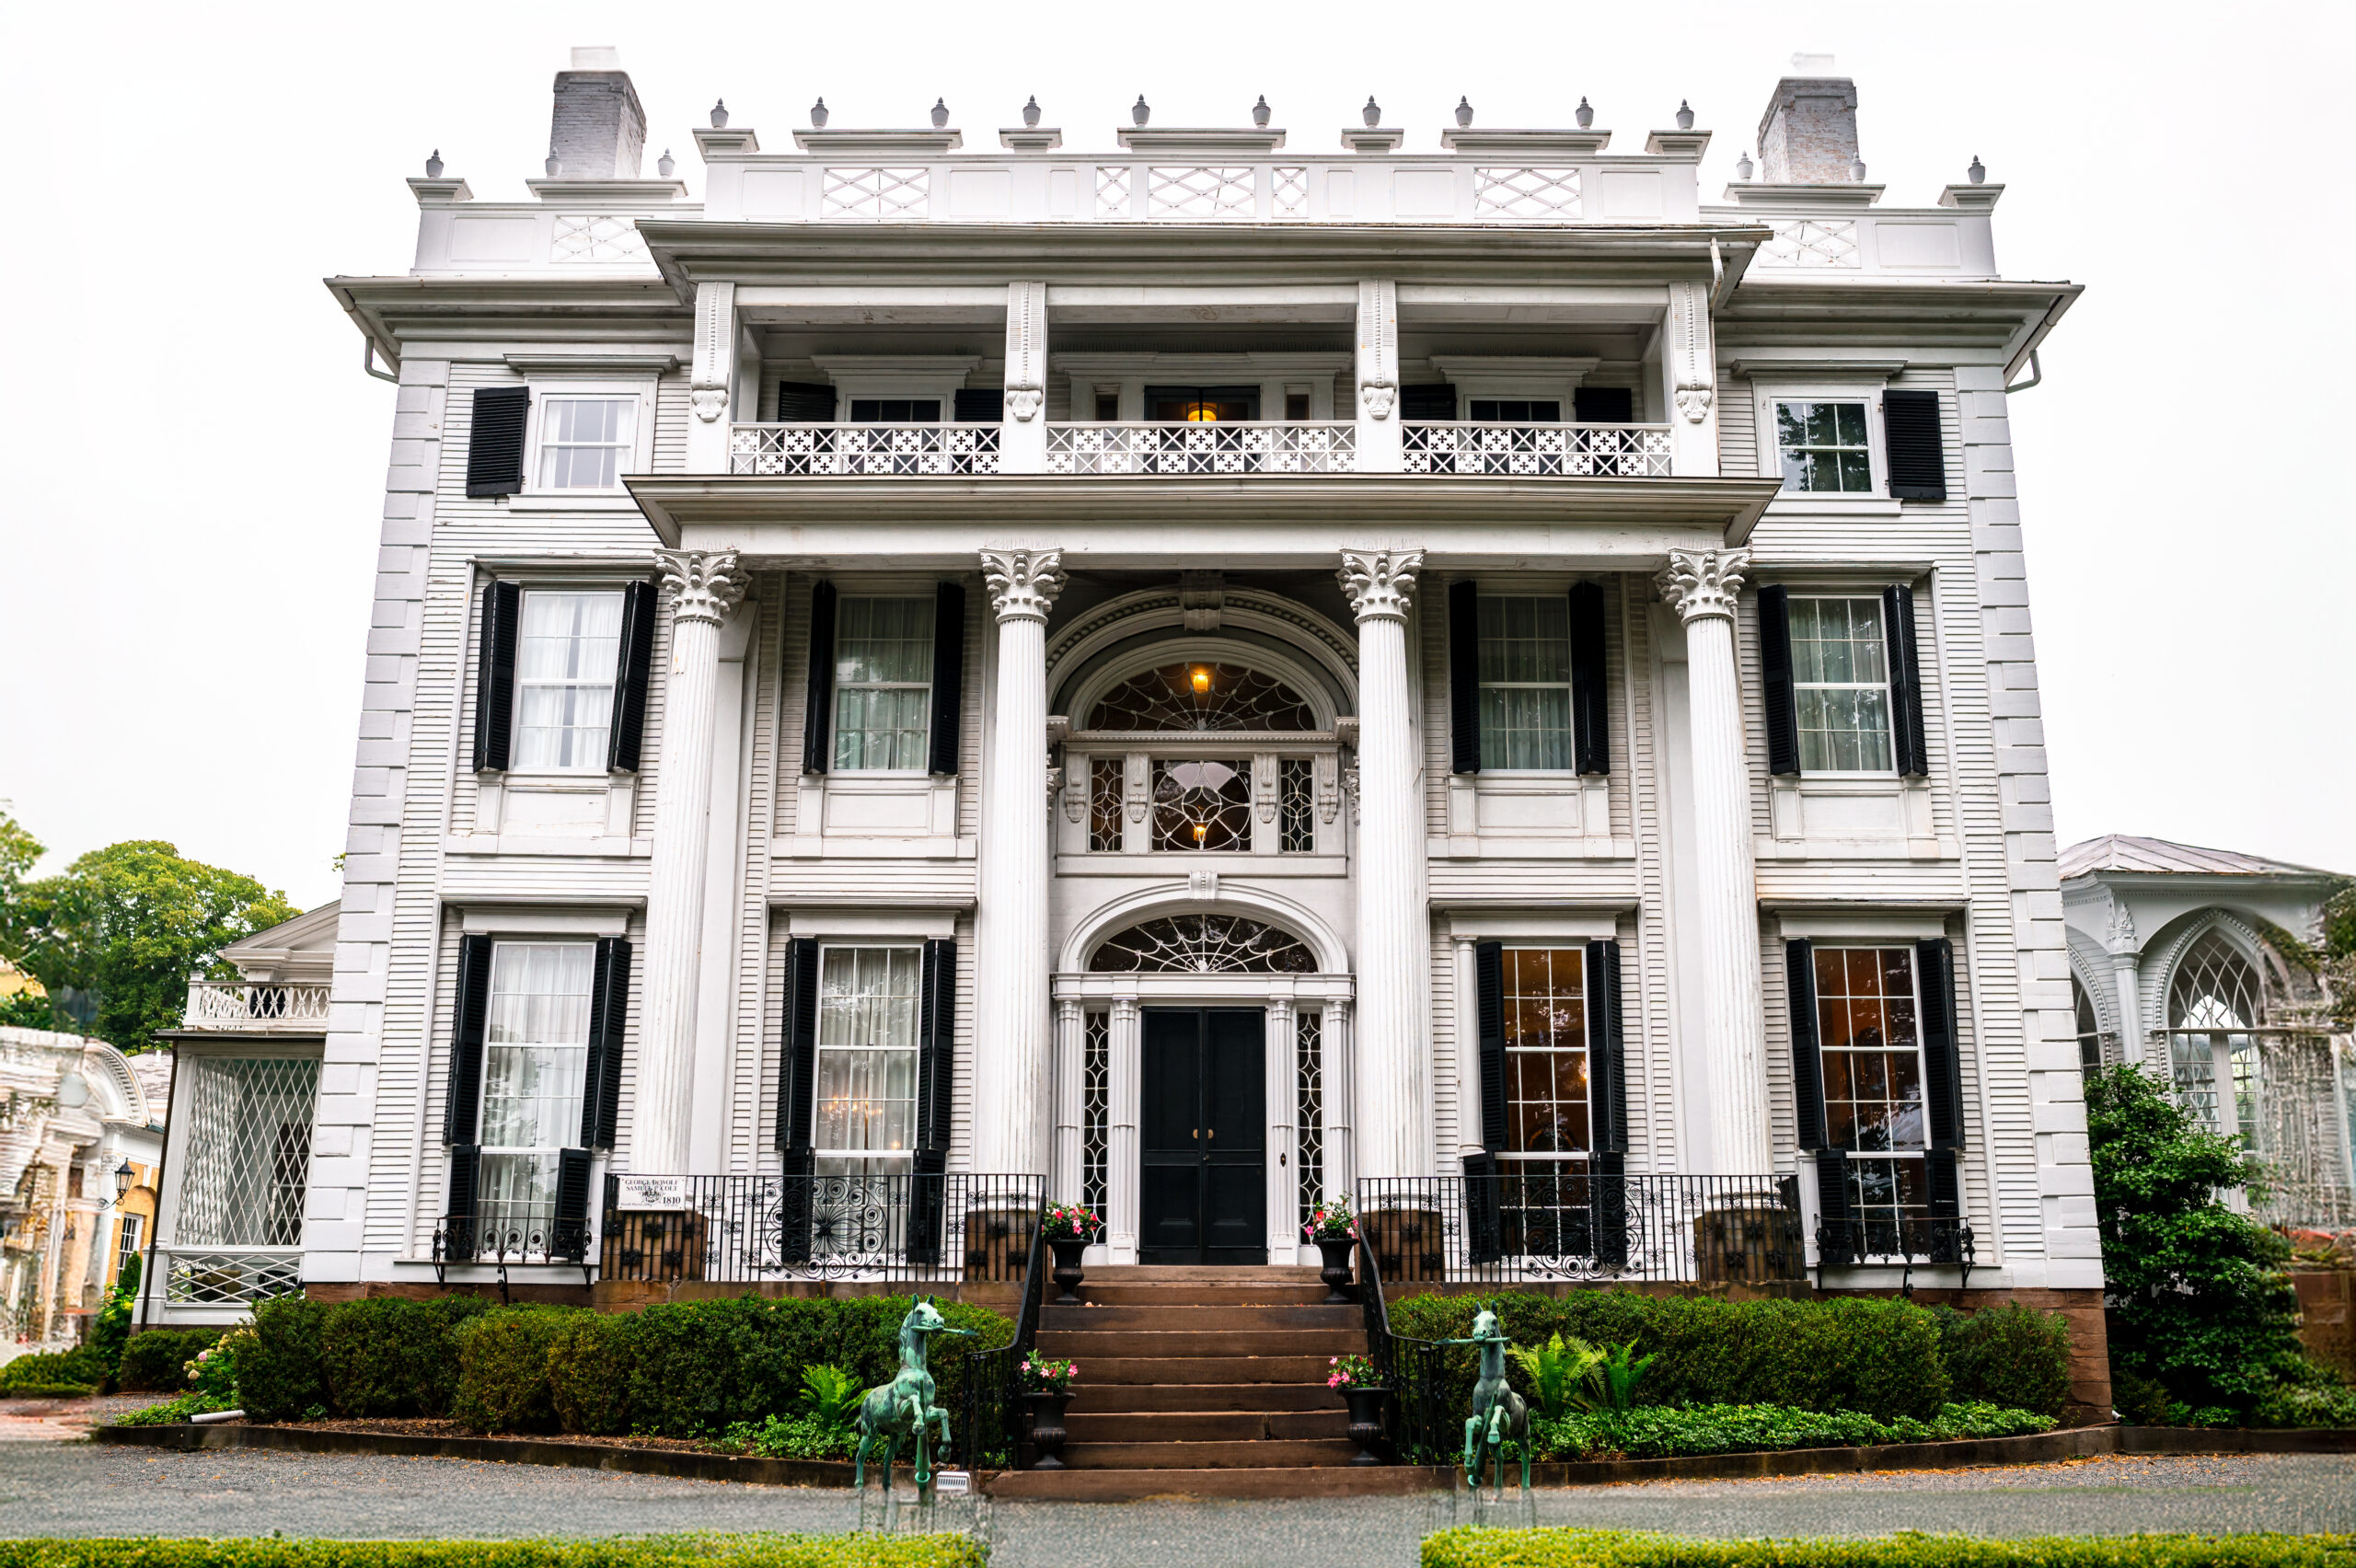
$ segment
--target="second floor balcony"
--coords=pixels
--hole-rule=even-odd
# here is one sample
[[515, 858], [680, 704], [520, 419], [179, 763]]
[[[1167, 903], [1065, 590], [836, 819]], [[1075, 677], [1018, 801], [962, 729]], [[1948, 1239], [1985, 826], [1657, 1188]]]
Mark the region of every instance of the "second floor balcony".
[[325, 983], [222, 981], [191, 981], [182, 1028], [192, 1031], [318, 1035], [325, 1030], [328, 1021], [330, 986]]

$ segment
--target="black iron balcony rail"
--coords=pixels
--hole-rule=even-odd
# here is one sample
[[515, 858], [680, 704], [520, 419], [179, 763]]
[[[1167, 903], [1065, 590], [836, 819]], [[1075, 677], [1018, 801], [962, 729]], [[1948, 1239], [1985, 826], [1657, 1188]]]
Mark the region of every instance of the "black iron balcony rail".
[[1384, 1279], [1393, 1284], [1507, 1284], [1547, 1281], [1707, 1284], [1805, 1282], [1807, 1266], [1796, 1177], [1565, 1172], [1540, 1167], [1524, 1172], [1509, 1166], [1495, 1173], [1428, 1178], [1362, 1179], [1357, 1188], [1361, 1230]]
[[1955, 1267], [1960, 1270], [1962, 1286], [1966, 1289], [1975, 1260], [1975, 1239], [1969, 1222], [1959, 1217], [1913, 1216], [1821, 1218], [1816, 1229], [1819, 1287], [1825, 1267], [1901, 1265], [1901, 1293], [1911, 1294], [1911, 1272], [1915, 1266]]
[[907, 1173], [632, 1178], [626, 1203], [624, 1178], [607, 1175], [598, 1266], [607, 1282], [759, 1284], [767, 1281], [852, 1279], [889, 1283], [1013, 1282], [1022, 1277], [1044, 1203], [1044, 1178], [1023, 1174]]
[[502, 1297], [506, 1295], [510, 1265], [559, 1264], [581, 1267], [584, 1285], [590, 1283], [592, 1236], [586, 1218], [561, 1215], [556, 1204], [526, 1204], [485, 1200], [468, 1211], [444, 1216], [433, 1236], [432, 1259], [438, 1282], [445, 1282], [450, 1265], [490, 1264], [498, 1270]]

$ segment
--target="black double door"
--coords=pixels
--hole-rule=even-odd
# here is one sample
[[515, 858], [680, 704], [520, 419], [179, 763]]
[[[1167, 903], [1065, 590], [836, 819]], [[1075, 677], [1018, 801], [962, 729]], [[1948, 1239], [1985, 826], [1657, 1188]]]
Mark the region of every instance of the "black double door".
[[1265, 1215], [1265, 1014], [1258, 1009], [1148, 1008], [1142, 1012], [1139, 1262], [1150, 1264], [1243, 1264], [1267, 1262]]

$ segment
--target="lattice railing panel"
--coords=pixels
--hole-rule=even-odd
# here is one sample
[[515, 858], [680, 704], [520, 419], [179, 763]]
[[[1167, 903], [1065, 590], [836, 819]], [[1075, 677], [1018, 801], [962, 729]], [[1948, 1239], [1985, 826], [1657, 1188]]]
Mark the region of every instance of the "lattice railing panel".
[[1220, 220], [1249, 220], [1256, 215], [1253, 168], [1248, 166], [1154, 166], [1149, 167], [1148, 211], [1149, 217]]
[[1772, 224], [1773, 236], [1758, 252], [1758, 264], [1771, 267], [1857, 269], [1861, 264], [1854, 220], [1806, 220], [1779, 221]]
[[191, 1055], [182, 1060], [174, 1112], [188, 1130], [173, 1235], [177, 1244], [214, 1248], [292, 1247], [300, 1245], [311, 1128], [320, 1064], [314, 1058], [216, 1058]]
[[1623, 478], [1668, 477], [1671, 472], [1672, 430], [1668, 426], [1460, 423], [1403, 423], [1402, 430], [1405, 472], [1420, 474]]
[[1356, 424], [1340, 422], [1052, 424], [1048, 427], [1047, 459], [1050, 472], [1086, 475], [1165, 475], [1186, 474], [1343, 473], [1356, 471]]
[[1272, 215], [1277, 218], [1306, 218], [1311, 216], [1310, 191], [1308, 170], [1302, 167], [1280, 167], [1273, 168], [1273, 190]]
[[1131, 216], [1131, 168], [1125, 165], [1106, 165], [1096, 167], [1096, 215], [1100, 218], [1126, 218]]
[[969, 476], [999, 473], [1001, 427], [995, 423], [927, 423], [919, 424], [741, 424], [731, 427], [731, 473], [769, 477], [847, 477]]
[[176, 1306], [240, 1305], [295, 1293], [300, 1287], [302, 1254], [298, 1250], [281, 1251], [206, 1251], [159, 1249], [166, 1263], [165, 1300]]
[[632, 218], [611, 214], [559, 214], [554, 221], [550, 260], [559, 263], [610, 264], [649, 260], [649, 253]]
[[822, 217], [882, 220], [926, 218], [929, 209], [929, 169], [922, 167], [827, 167], [823, 171]]
[[324, 1027], [329, 1016], [330, 987], [324, 984], [237, 983], [194, 982], [191, 986], [182, 1026], [192, 1029], [248, 1030], [260, 1028]]
[[1474, 168], [1474, 216], [1486, 221], [1554, 222], [1580, 219], [1582, 213], [1581, 172], [1576, 167], [1493, 167]]

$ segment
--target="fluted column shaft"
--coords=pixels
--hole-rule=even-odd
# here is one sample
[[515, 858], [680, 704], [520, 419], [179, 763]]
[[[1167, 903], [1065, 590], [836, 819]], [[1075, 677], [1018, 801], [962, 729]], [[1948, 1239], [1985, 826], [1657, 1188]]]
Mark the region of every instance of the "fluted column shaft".
[[1356, 613], [1359, 638], [1358, 827], [1356, 841], [1357, 1012], [1355, 1136], [1357, 1177], [1415, 1177], [1433, 1174], [1429, 1079], [1428, 918], [1426, 894], [1426, 827], [1418, 792], [1404, 625], [1408, 596], [1423, 558], [1420, 551], [1345, 553], [1339, 578]]
[[656, 551], [670, 623], [670, 661], [666, 676], [655, 808], [629, 1168], [640, 1174], [685, 1173], [688, 1167], [693, 1075], [710, 813], [713, 786], [712, 757], [721, 626], [745, 595], [745, 581], [734, 552]]
[[1710, 1147], [1703, 1156], [1717, 1174], [1760, 1174], [1773, 1170], [1766, 1086], [1763, 999], [1749, 765], [1746, 755], [1733, 617], [1750, 557], [1745, 550], [1673, 553], [1659, 585], [1684, 622], [1688, 646], [1694, 866], [1703, 974], [1701, 978], [1703, 1048], [1708, 1066]]
[[988, 773], [984, 781], [979, 872], [973, 1157], [976, 1170], [1043, 1175], [1047, 1170], [1047, 1123], [1052, 1113], [1049, 1077], [1048, 820], [1045, 630], [1049, 609], [1063, 582], [1059, 551], [981, 552], [999, 628]]

